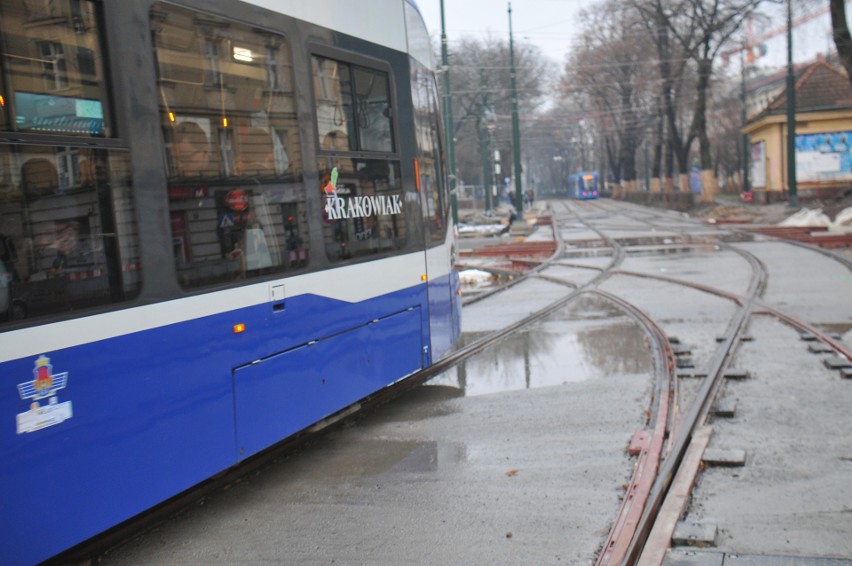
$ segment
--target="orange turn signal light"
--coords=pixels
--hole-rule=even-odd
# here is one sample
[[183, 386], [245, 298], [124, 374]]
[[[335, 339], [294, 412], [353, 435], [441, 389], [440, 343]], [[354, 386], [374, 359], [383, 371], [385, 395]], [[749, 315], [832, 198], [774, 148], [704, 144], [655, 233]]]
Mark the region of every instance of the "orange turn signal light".
[[238, 323], [233, 326], [233, 332], [234, 334], [238, 334], [243, 333], [246, 329], [246, 325], [243, 323]]

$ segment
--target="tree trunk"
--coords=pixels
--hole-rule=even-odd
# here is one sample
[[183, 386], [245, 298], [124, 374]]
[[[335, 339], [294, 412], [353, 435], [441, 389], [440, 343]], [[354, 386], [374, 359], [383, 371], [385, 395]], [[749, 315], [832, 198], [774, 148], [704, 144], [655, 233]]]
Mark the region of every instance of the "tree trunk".
[[711, 203], [715, 201], [715, 198], [718, 192], [717, 178], [713, 170], [701, 170], [701, 179], [702, 189], [700, 201], [703, 203]]
[[846, 19], [845, 0], [830, 0], [830, 9], [832, 25], [833, 39], [841, 61], [847, 73], [847, 77], [852, 85], [852, 37], [849, 30]]
[[712, 60], [703, 56], [698, 62], [697, 97], [692, 127], [692, 131], [699, 141], [701, 177], [701, 202], [713, 202], [716, 193], [715, 178], [712, 167], [712, 158], [711, 145], [707, 130], [707, 96], [712, 70]]

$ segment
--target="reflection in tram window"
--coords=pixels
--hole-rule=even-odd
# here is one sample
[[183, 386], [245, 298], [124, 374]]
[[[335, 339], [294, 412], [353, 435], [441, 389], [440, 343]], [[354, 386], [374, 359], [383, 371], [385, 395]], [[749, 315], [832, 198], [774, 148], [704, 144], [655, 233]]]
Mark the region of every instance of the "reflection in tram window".
[[[0, 129], [49, 134], [58, 134], [89, 137], [108, 137], [114, 135], [110, 126], [110, 105], [107, 97], [103, 56], [100, 41], [100, 19], [97, 12], [98, 3], [92, 1], [62, 2], [35, 2], [24, 0], [3, 0], [0, 4], [0, 48], [2, 52], [0, 67], [7, 81], [8, 91], [0, 93], [9, 104], [0, 104]], [[14, 116], [5, 115], [14, 108]]]
[[398, 161], [354, 159], [330, 159], [327, 163], [321, 164], [324, 234], [326, 253], [330, 260], [344, 260], [402, 249], [407, 241], [405, 204]]
[[208, 135], [197, 121], [186, 120], [175, 126], [171, 147], [173, 168], [177, 177], [207, 177], [216, 176], [218, 172], [215, 162], [211, 157], [211, 149]]
[[[323, 214], [323, 233], [326, 255], [330, 261], [342, 261], [404, 249], [407, 242], [405, 194], [401, 178], [400, 162], [395, 155], [387, 155], [396, 150], [393, 133], [392, 109], [388, 73], [316, 55], [312, 59], [315, 104], [317, 113], [317, 133], [320, 143], [318, 168], [320, 173]], [[376, 154], [369, 159], [361, 157], [365, 151]]]
[[444, 179], [444, 165], [440, 158], [441, 154], [441, 133], [438, 129], [439, 120], [438, 101], [435, 83], [430, 72], [418, 66], [412, 76], [412, 90], [415, 113], [415, 130], [420, 158], [419, 167], [420, 182], [423, 205], [424, 224], [430, 241], [435, 244], [444, 242], [446, 238], [447, 220], [449, 213], [449, 197]]
[[169, 173], [169, 203], [174, 257], [181, 286], [192, 288], [225, 283], [306, 267], [310, 258], [307, 242], [306, 198], [293, 87], [291, 53], [287, 40], [282, 36], [166, 4], [157, 4], [153, 12], [163, 134]]
[[369, 69], [324, 57], [313, 56], [314, 92], [319, 140], [323, 140], [331, 131], [347, 140], [347, 147], [337, 147], [341, 149], [381, 152], [392, 152], [396, 149], [393, 134], [393, 115], [390, 95], [388, 74], [377, 70]]
[[62, 147], [34, 147], [14, 149], [0, 146], [0, 176], [7, 188], [0, 193], [0, 258], [7, 285], [6, 299], [0, 319], [10, 320], [53, 314], [113, 303], [131, 298], [139, 291], [141, 270], [128, 159], [125, 152]]

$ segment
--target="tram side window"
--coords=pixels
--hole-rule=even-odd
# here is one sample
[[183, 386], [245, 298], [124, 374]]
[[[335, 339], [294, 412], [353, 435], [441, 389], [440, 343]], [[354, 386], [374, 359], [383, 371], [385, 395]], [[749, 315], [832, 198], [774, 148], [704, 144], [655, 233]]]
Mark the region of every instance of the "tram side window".
[[441, 159], [441, 132], [439, 128], [438, 100], [435, 82], [431, 74], [421, 67], [413, 70], [413, 92], [415, 111], [415, 129], [420, 163], [419, 168], [421, 191], [424, 204], [423, 208], [424, 220], [430, 242], [437, 243], [445, 242], [449, 213], [449, 197], [444, 179], [444, 165]]
[[323, 208], [323, 230], [327, 257], [334, 262], [402, 250], [407, 243], [406, 217], [411, 207], [407, 206], [393, 134], [393, 107], [391, 102], [389, 76], [386, 72], [370, 69], [320, 56], [313, 56], [312, 63], [318, 139], [320, 140], [318, 169], [320, 173]]
[[5, 92], [0, 93], [0, 129], [6, 131], [32, 132], [90, 137], [109, 137], [113, 135], [109, 119], [110, 115], [100, 37], [97, 3], [87, 0], [60, 0], [53, 2], [37, 2], [30, 0], [3, 0], [0, 4], [0, 46], [2, 50], [2, 70], [6, 79]]
[[64, 147], [22, 147], [0, 146], [0, 318], [3, 322], [34, 317], [51, 315], [123, 301], [135, 297], [140, 287], [139, 239], [133, 204], [129, 159], [125, 152]]
[[294, 90], [291, 50], [286, 38], [273, 33], [166, 4], [157, 4], [150, 14], [157, 62], [162, 127], [169, 184], [168, 192], [174, 256], [181, 285], [188, 289], [225, 283], [304, 268], [309, 260], [306, 196]]

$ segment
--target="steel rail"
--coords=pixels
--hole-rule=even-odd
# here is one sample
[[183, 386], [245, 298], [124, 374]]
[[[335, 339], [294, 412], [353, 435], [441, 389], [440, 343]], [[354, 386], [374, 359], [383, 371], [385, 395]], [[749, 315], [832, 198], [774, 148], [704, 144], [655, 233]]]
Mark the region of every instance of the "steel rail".
[[650, 317], [634, 305], [611, 293], [597, 289], [588, 292], [596, 294], [619, 306], [640, 323], [655, 345], [654, 352], [654, 359], [656, 371], [655, 387], [653, 403], [655, 408], [652, 413], [650, 441], [642, 446], [616, 519], [605, 542], [596, 562], [596, 566], [603, 566], [620, 563], [627, 553], [631, 540], [639, 525], [660, 466], [663, 456], [664, 443], [668, 433], [676, 379], [675, 356], [667, 335]]
[[[708, 375], [689, 410], [679, 424], [679, 428], [669, 452], [649, 486], [646, 478], [648, 468], [654, 468], [654, 462], [637, 461], [630, 487], [643, 488], [644, 492], [631, 493], [629, 504], [623, 504], [607, 540], [598, 558], [597, 565], [619, 564], [629, 566], [636, 563], [652, 530], [669, 489], [698, 427], [705, 422], [722, 382], [723, 371], [733, 354], [747, 324], [758, 297], [763, 295], [766, 289], [767, 277], [765, 266], [753, 255], [729, 245], [713, 241], [706, 241], [739, 254], [749, 262], [753, 272], [746, 299], [740, 298], [720, 290], [713, 293], [734, 300], [738, 305], [737, 311], [729, 323], [725, 338], [714, 354]], [[663, 440], [656, 438], [660, 430], [670, 425], [664, 421], [661, 414], [654, 423], [654, 433], [651, 444], [654, 448]], [[698, 284], [691, 284], [672, 278], [666, 278], [671, 282], [709, 291], [709, 287]], [[660, 228], [654, 222], [632, 217], [655, 228]], [[636, 520], [636, 509], [641, 509], [641, 516]], [[639, 275], [633, 271], [624, 274]], [[631, 217], [622, 210], [621, 214]], [[674, 375], [672, 384], [677, 383]]]
[[[516, 285], [531, 275], [546, 269], [547, 265], [561, 256], [564, 250], [564, 242], [562, 241], [561, 234], [556, 226], [552, 224], [551, 226], [557, 246], [553, 254], [548, 258], [542, 261], [540, 265], [526, 272], [519, 273], [518, 276], [498, 287], [475, 296], [468, 300], [463, 300], [463, 306], [469, 305], [502, 292]], [[488, 269], [480, 268], [485, 271], [489, 271]], [[551, 208], [551, 215], [554, 213]]]
[[[575, 299], [587, 288], [598, 284], [607, 278], [610, 271], [623, 259], [623, 254], [616, 252], [611, 263], [593, 279], [554, 302], [505, 328], [487, 335], [466, 346], [453, 351], [427, 368], [418, 371], [403, 379], [372, 394], [232, 467], [172, 498], [50, 559], [47, 563], [64, 564], [78, 562], [97, 561], [98, 557], [133, 538], [151, 530], [178, 512], [256, 471], [270, 465], [275, 461], [292, 455], [321, 435], [390, 401], [411, 390], [532, 323], [541, 319]], [[537, 274], [559, 259], [563, 249], [558, 228], [554, 227], [558, 250], [537, 268], [519, 275], [515, 280], [491, 292], [487, 296], [496, 294]]]
[[[634, 306], [613, 295], [594, 288], [612, 275], [617, 274], [654, 278], [692, 287], [734, 300], [742, 305], [744, 300], [729, 293], [698, 284], [617, 269], [625, 257], [624, 247], [581, 216], [573, 207], [566, 205], [567, 209], [582, 223], [610, 244], [613, 250], [612, 260], [608, 266], [594, 269], [600, 271], [597, 277], [575, 288], [564, 297], [500, 331], [495, 332], [451, 353], [428, 368], [420, 371], [360, 401], [190, 490], [123, 524], [52, 559], [65, 563], [74, 560], [92, 559], [131, 538], [154, 527], [175, 513], [255, 471], [293, 454], [323, 433], [405, 393], [526, 326], [545, 317], [583, 294], [596, 294], [619, 305], [641, 321], [647, 317]], [[533, 269], [521, 274], [511, 282], [491, 292], [478, 296], [476, 301], [496, 294], [533, 276], [570, 286], [567, 282], [540, 273], [553, 265], [558, 265], [565, 250], [559, 225], [554, 223], [554, 236], [557, 242], [556, 252]], [[653, 321], [642, 322], [656, 344], [656, 368], [671, 372], [674, 365], [672, 352], [666, 337]], [[849, 349], [808, 324], [789, 317], [766, 305], [759, 304], [760, 312], [768, 312], [796, 327], [812, 333], [820, 340], [852, 359]], [[655, 406], [664, 405], [662, 409], [654, 409], [649, 421], [663, 423], [668, 419], [659, 419], [657, 415], [669, 415], [670, 400], [660, 404], [666, 393], [671, 394], [675, 381], [668, 387], [659, 378], [655, 387]], [[679, 451], [676, 443], [646, 497], [653, 506], [662, 495], [660, 476], [674, 471], [674, 455]], [[657, 441], [638, 457], [644, 471], [660, 467], [659, 456], [654, 456], [652, 450], [662, 453], [661, 443]], [[647, 520], [649, 504], [639, 505], [638, 498], [631, 495], [633, 511], [629, 521], [635, 521], [636, 509], [645, 509], [638, 521]], [[635, 537], [630, 539], [629, 553], [635, 553]], [[732, 335], [726, 342], [729, 349], [735, 343]], [[647, 483], [650, 475], [643, 474], [642, 482]], [[638, 523], [634, 532], [645, 530]], [[654, 430], [666, 428], [663, 424], [657, 424]], [[826, 250], [817, 250], [823, 253], [837, 257]], [[633, 484], [638, 488], [640, 479]], [[724, 360], [716, 364], [721, 368]]]

